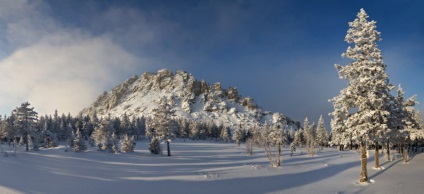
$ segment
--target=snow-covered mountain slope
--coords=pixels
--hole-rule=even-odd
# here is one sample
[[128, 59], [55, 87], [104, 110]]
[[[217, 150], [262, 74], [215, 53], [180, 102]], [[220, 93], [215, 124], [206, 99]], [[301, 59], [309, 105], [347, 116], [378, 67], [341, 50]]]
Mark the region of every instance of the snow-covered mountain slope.
[[86, 108], [81, 111], [82, 115], [97, 113], [97, 116], [102, 117], [109, 115], [119, 117], [126, 113], [129, 116], [143, 116], [148, 117], [152, 116], [153, 109], [157, 108], [160, 99], [166, 99], [172, 106], [175, 111], [175, 116], [197, 121], [209, 121], [228, 126], [238, 126], [239, 124], [251, 126], [266, 123], [270, 124], [275, 123], [287, 124], [295, 129], [300, 125], [284, 115], [263, 110], [256, 104], [255, 100], [249, 97], [243, 98], [238, 92], [237, 88], [231, 87], [223, 89], [220, 83], [209, 84], [204, 81], [197, 81], [194, 76], [183, 71], [178, 71], [174, 73], [166, 69], [162, 69], [155, 73], [146, 72], [140, 76], [135, 76], [127, 80], [114, 88], [109, 92], [104, 92], [90, 107]]

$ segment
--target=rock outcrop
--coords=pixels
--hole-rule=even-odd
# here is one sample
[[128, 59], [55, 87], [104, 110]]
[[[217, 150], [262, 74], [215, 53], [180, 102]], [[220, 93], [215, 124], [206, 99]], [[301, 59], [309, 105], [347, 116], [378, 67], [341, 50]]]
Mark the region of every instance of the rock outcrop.
[[247, 125], [251, 126], [255, 125], [279, 123], [288, 125], [297, 128], [296, 123], [284, 115], [267, 111], [263, 111], [257, 104], [254, 99], [249, 97], [243, 98], [239, 93], [236, 87], [230, 87], [224, 90], [220, 83], [209, 84], [204, 81], [197, 81], [194, 76], [184, 71], [178, 71], [174, 73], [166, 69], [162, 69], [155, 73], [146, 72], [141, 75], [130, 78], [110, 91], [102, 93], [91, 106], [82, 110], [81, 113], [90, 115], [95, 113], [100, 117], [104, 117], [108, 115], [119, 117], [125, 114], [132, 116], [141, 116], [150, 117], [161, 99], [165, 99], [176, 111], [175, 113], [176, 117], [182, 117], [197, 121], [206, 121], [229, 126]]

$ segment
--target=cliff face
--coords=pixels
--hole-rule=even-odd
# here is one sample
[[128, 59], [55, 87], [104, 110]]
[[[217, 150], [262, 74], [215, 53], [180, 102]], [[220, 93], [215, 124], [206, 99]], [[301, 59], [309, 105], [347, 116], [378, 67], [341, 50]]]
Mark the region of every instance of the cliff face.
[[197, 81], [194, 76], [183, 71], [178, 71], [174, 73], [164, 68], [156, 73], [144, 73], [140, 76], [135, 76], [129, 79], [112, 89], [112, 91], [103, 93], [97, 99], [91, 106], [86, 108], [81, 111], [82, 114], [92, 114], [96, 113], [100, 118], [109, 115], [119, 117], [125, 113], [130, 116], [143, 116], [150, 117], [161, 99], [165, 99], [174, 108], [176, 117], [182, 117], [197, 121], [209, 121], [230, 126], [238, 126], [239, 124], [252, 126], [258, 124], [286, 123], [296, 128], [296, 124], [290, 119], [282, 114], [263, 111], [256, 103], [254, 99], [249, 97], [243, 98], [238, 92], [237, 88], [231, 87], [223, 89], [220, 83], [209, 84], [204, 81]]

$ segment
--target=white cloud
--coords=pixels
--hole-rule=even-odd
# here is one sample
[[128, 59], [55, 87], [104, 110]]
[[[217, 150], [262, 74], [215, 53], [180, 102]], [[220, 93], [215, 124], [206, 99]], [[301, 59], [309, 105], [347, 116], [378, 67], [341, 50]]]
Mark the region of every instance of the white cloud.
[[40, 114], [51, 114], [56, 108], [61, 112], [70, 112], [75, 115], [83, 108], [89, 105], [104, 90], [109, 90], [111, 85], [115, 85], [130, 75], [140, 73], [132, 71], [139, 60], [111, 39], [109, 35], [93, 35], [80, 29], [73, 29], [65, 28], [44, 12], [49, 7], [41, 3], [23, 1], [14, 1], [0, 10], [0, 17], [3, 21], [6, 28], [2, 30], [9, 51], [2, 51], [9, 54], [0, 61], [0, 109], [3, 113], [7, 113], [24, 101], [29, 101]]

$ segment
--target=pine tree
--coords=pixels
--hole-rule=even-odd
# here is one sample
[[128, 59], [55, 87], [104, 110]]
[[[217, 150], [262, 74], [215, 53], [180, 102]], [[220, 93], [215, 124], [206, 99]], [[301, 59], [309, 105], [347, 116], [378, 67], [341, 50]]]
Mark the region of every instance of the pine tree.
[[411, 141], [411, 135], [415, 134], [420, 128], [420, 120], [417, 111], [413, 107], [417, 104], [416, 99], [416, 95], [411, 97], [404, 101], [404, 94], [403, 90], [399, 85], [398, 94], [396, 98], [396, 102], [399, 107], [399, 111], [397, 115], [398, 122], [399, 126], [398, 127], [398, 134], [399, 134], [397, 139], [403, 149], [402, 151], [404, 159], [404, 163], [408, 163], [409, 157], [408, 152]]
[[78, 128], [75, 134], [75, 137], [73, 141], [73, 146], [74, 152], [83, 152], [87, 149], [87, 145], [86, 145], [82, 135], [79, 129]]
[[120, 136], [122, 135], [123, 136], [126, 134], [130, 134], [131, 130], [130, 131], [131, 127], [131, 122], [127, 114], [125, 112], [124, 115], [121, 117], [120, 122], [120, 131], [116, 133]]
[[153, 137], [153, 133], [154, 133], [151, 123], [152, 123], [152, 119], [151, 118], [147, 118], [146, 121], [145, 133], [145, 137], [148, 138], [151, 142], [151, 140]]
[[5, 117], [5, 119], [0, 122], [0, 139], [6, 139], [9, 144], [10, 140], [10, 139], [14, 137], [14, 132], [11, 122], [10, 124], [10, 119]]
[[234, 131], [233, 140], [236, 141], [236, 142], [239, 148], [240, 145], [240, 142], [243, 141], [245, 134], [243, 129], [242, 131], [241, 125], [241, 123], [238, 128], [235, 130]]
[[169, 104], [163, 99], [160, 100], [158, 108], [154, 109], [154, 116], [152, 121], [151, 126], [154, 130], [154, 136], [160, 139], [161, 140], [169, 140], [174, 138], [175, 136], [175, 132], [177, 129], [176, 123], [173, 119], [172, 121], [172, 117], [176, 111], [171, 109]]
[[303, 143], [303, 131], [304, 130], [300, 129], [296, 131], [293, 142], [292, 143], [293, 145], [297, 145], [300, 148], [302, 148], [304, 144]]
[[[367, 172], [366, 143], [374, 141], [378, 149], [378, 142], [388, 128], [388, 118], [390, 114], [390, 91], [394, 88], [389, 83], [388, 75], [385, 72], [386, 66], [383, 61], [380, 49], [378, 49], [377, 42], [381, 40], [380, 33], [376, 29], [376, 21], [367, 21], [368, 15], [362, 8], [354, 21], [349, 23], [350, 28], [344, 40], [350, 44], [354, 44], [353, 48], [349, 46], [346, 52], [342, 56], [352, 60], [347, 66], [335, 65], [341, 79], [346, 79], [349, 85], [344, 89], [340, 91], [340, 94], [332, 99], [334, 110], [331, 114], [333, 118], [331, 123], [333, 132], [338, 138], [342, 138], [341, 142], [347, 142], [346, 137], [352, 137], [350, 139], [361, 146], [361, 167], [360, 182], [368, 182], [368, 177]], [[376, 158], [378, 158], [378, 150], [376, 150]]]
[[198, 126], [199, 126], [199, 138], [200, 140], [204, 140], [208, 137], [207, 132], [207, 127], [205, 123], [204, 122], [200, 122]]
[[182, 139], [188, 138], [189, 134], [189, 124], [187, 120], [187, 119], [182, 118], [181, 120], [180, 118], [180, 125], [179, 123], [180, 127], [180, 131], [179, 133], [181, 138], [184, 138]]
[[321, 115], [318, 121], [318, 124], [316, 132], [316, 139], [317, 143], [320, 147], [321, 151], [323, 148], [323, 146], [327, 144], [329, 139], [327, 130], [325, 128], [324, 121], [322, 115]]
[[304, 136], [306, 141], [306, 145], [305, 149], [307, 150], [309, 156], [314, 156], [315, 152], [316, 138], [316, 134], [314, 125], [309, 125], [309, 123], [308, 118], [305, 118], [304, 125]]
[[[73, 142], [74, 144], [75, 135], [74, 130], [71, 124], [67, 124], [69, 125], [66, 127], [62, 127], [64, 128], [62, 133], [67, 135], [62, 135], [62, 138], [65, 138], [66, 136], [69, 145], [72, 149], [74, 145]], [[63, 121], [62, 124], [63, 125], [65, 125]]]
[[195, 140], [199, 138], [199, 130], [200, 132], [198, 125], [195, 121], [191, 121], [189, 125], [190, 131], [190, 135], [189, 133], [190, 139]]
[[220, 136], [221, 140], [226, 141], [224, 142], [229, 142], [231, 140], [230, 133], [230, 128], [228, 127], [223, 127], [222, 131], [221, 129], [221, 134]]
[[153, 154], [158, 154], [162, 153], [162, 151], [159, 139], [155, 137], [154, 137], [149, 145], [149, 151]]
[[126, 153], [133, 152], [134, 152], [135, 144], [134, 136], [130, 137], [127, 134], [121, 138], [121, 148], [122, 152]]
[[115, 132], [113, 132], [110, 138], [110, 142], [109, 140], [110, 144], [109, 153], [118, 153], [120, 150], [118, 146], [118, 140]]
[[114, 152], [113, 147], [112, 149], [113, 144], [112, 135], [114, 134], [115, 130], [113, 127], [111, 122], [110, 119], [107, 118], [102, 120], [99, 126], [95, 128], [94, 132], [92, 133], [91, 138], [95, 141], [97, 146], [100, 151], [104, 151], [106, 150], [110, 152]]
[[38, 113], [34, 111], [34, 108], [30, 108], [30, 103], [26, 102], [24, 102], [12, 112], [16, 119], [14, 125], [15, 129], [16, 129], [23, 139], [23, 143], [27, 144], [26, 145], [26, 151], [29, 151], [29, 140], [31, 136], [36, 129], [35, 130], [36, 123], [38, 119]]

